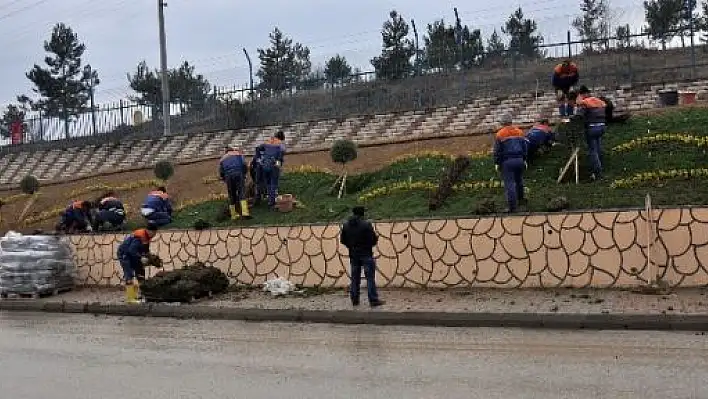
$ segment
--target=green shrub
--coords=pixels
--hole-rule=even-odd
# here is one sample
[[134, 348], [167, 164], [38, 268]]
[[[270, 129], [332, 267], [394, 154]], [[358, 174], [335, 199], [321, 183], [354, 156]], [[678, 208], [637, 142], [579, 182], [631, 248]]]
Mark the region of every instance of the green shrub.
[[20, 182], [20, 187], [21, 191], [25, 194], [32, 195], [36, 193], [40, 188], [40, 184], [38, 180], [35, 176], [31, 175], [26, 175]]
[[161, 180], [166, 181], [173, 176], [174, 172], [174, 167], [172, 163], [166, 160], [161, 160], [155, 164], [154, 173], [157, 178]]
[[356, 159], [358, 155], [357, 148], [356, 144], [352, 140], [342, 139], [334, 142], [330, 152], [331, 158], [333, 162], [340, 164], [345, 164], [352, 161]]

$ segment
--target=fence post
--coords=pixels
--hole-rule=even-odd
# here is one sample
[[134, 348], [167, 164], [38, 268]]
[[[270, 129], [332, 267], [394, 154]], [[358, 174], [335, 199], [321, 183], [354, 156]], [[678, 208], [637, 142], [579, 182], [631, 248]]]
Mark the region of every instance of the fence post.
[[124, 115], [124, 110], [123, 99], [119, 100], [119, 108], [120, 120], [119, 125], [121, 125], [123, 124], [125, 120]]
[[571, 58], [572, 56], [572, 47], [571, 36], [571, 32], [569, 29], [567, 32], [567, 38], [568, 54], [568, 58]]
[[42, 112], [43, 111], [39, 110], [39, 121], [40, 139], [42, 141], [44, 141], [44, 136], [43, 119]]
[[633, 86], [633, 77], [632, 58], [631, 53], [632, 55], [632, 50], [631, 37], [632, 37], [629, 24], [626, 25], [627, 31], [627, 56], [629, 79], [629, 84]]

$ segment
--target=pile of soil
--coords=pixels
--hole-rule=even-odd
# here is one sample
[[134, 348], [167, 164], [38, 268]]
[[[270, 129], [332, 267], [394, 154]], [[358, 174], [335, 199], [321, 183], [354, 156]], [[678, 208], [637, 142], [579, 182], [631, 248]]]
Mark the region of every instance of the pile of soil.
[[175, 302], [188, 303], [194, 300], [219, 294], [225, 293], [229, 286], [229, 279], [220, 269], [199, 262], [181, 269], [170, 271], [161, 271], [141, 285], [141, 292], [146, 302]]

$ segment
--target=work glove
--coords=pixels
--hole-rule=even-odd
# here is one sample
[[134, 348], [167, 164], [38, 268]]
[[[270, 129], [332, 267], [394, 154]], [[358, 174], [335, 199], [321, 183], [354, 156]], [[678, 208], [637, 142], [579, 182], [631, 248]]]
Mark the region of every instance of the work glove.
[[495, 171], [498, 172], [499, 172], [499, 165], [495, 165]]
[[279, 168], [281, 167], [281, 163], [280, 161], [276, 161], [275, 166]]
[[149, 261], [148, 257], [144, 257], [146, 256], [142, 257], [141, 258], [141, 262], [143, 265], [147, 265], [149, 262]]
[[528, 164], [525, 160], [524, 165], [525, 169], [528, 169]]
[[86, 229], [86, 231], [90, 233], [91, 232], [93, 232], [93, 230], [92, 226], [87, 226]]

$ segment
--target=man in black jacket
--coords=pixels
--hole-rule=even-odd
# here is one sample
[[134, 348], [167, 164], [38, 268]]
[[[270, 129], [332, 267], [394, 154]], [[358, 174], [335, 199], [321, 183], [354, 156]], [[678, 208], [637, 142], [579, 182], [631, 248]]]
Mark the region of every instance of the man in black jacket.
[[351, 276], [350, 296], [353, 305], [357, 306], [361, 303], [359, 299], [362, 267], [367, 281], [367, 288], [368, 298], [370, 306], [375, 307], [383, 305], [385, 301], [379, 300], [375, 280], [376, 264], [373, 255], [373, 248], [377, 245], [378, 238], [371, 223], [364, 219], [365, 212], [365, 208], [359, 206], [353, 208], [353, 214], [347, 222], [343, 225], [340, 238], [341, 243], [348, 248], [350, 260]]

